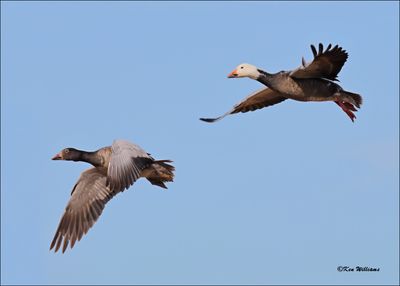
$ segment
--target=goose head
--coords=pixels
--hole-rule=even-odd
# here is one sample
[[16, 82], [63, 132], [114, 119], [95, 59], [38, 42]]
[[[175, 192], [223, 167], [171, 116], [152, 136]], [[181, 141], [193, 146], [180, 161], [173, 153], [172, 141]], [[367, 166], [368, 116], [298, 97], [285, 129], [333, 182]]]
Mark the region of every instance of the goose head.
[[235, 78], [248, 77], [255, 80], [260, 76], [260, 72], [258, 70], [256, 66], [250, 64], [244, 63], [239, 65], [238, 65], [235, 70], [232, 71], [228, 76], [228, 78]]
[[53, 160], [68, 160], [77, 161], [79, 160], [81, 156], [81, 152], [79, 150], [72, 148], [65, 148], [54, 156], [52, 159]]

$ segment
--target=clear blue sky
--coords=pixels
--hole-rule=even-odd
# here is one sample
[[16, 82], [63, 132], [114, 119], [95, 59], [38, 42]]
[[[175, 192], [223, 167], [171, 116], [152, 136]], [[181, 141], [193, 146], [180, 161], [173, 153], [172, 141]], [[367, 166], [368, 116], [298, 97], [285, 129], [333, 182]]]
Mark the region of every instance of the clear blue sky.
[[[2, 2], [1, 9], [1, 283], [6, 284], [364, 284], [396, 284], [399, 279], [399, 2], [216, 2]], [[48, 248], [73, 187], [81, 172], [89, 167], [86, 163], [51, 161], [51, 157], [65, 147], [93, 150], [109, 145], [117, 138], [134, 141], [158, 159], [173, 159], [176, 167], [176, 181], [165, 191], [142, 180], [110, 202], [97, 223], [75, 247], [64, 254], [50, 252]], [[202, 123], [198, 118], [220, 115], [261, 85], [250, 79], [226, 79], [227, 74], [240, 63], [247, 62], [271, 72], [294, 68], [300, 65], [302, 55], [309, 61], [312, 55], [309, 44], [340, 44], [350, 55], [339, 77], [345, 89], [362, 94], [364, 103], [354, 124], [334, 103], [305, 103], [290, 101], [251, 113], [230, 116], [215, 124]], [[339, 273], [337, 266], [357, 266], [380, 267], [379, 273]]]

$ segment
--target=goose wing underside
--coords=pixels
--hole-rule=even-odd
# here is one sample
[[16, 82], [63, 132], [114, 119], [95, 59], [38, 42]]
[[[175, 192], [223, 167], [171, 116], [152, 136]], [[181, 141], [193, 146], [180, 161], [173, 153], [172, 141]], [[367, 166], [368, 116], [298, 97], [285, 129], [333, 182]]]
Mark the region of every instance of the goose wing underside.
[[269, 88], [264, 88], [253, 93], [246, 98], [242, 101], [235, 105], [231, 110], [220, 116], [215, 118], [200, 118], [200, 120], [211, 123], [218, 121], [222, 119], [228, 115], [242, 112], [243, 113], [253, 111], [279, 103], [287, 99], [284, 95]]
[[92, 168], [83, 172], [72, 190], [71, 197], [66, 207], [50, 247], [50, 250], [54, 248], [56, 253], [62, 245], [62, 252], [64, 253], [69, 244], [72, 249], [74, 244], [82, 238], [95, 223], [100, 216], [106, 204], [117, 192], [111, 191], [106, 182], [107, 177], [106, 176], [107, 171], [106, 168]]

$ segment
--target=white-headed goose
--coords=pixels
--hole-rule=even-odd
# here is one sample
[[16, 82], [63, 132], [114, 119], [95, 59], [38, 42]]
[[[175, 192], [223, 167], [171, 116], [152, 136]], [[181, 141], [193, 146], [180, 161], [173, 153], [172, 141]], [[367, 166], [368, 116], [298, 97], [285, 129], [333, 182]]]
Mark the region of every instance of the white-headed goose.
[[287, 99], [291, 99], [299, 101], [333, 101], [340, 106], [353, 122], [356, 117], [354, 113], [359, 108], [362, 103], [362, 97], [358, 94], [353, 93], [346, 91], [335, 82], [338, 74], [346, 61], [348, 57], [347, 52], [337, 45], [332, 48], [330, 43], [324, 52], [322, 44], [319, 44], [318, 52], [312, 44], [311, 47], [314, 57], [313, 61], [307, 64], [302, 57], [302, 66], [292, 71], [283, 71], [273, 74], [264, 71], [250, 64], [241, 64], [227, 76], [230, 78], [235, 78], [248, 77], [258, 81], [268, 87], [252, 94], [241, 102], [235, 105], [233, 109], [221, 116], [216, 118], [199, 118], [206, 122], [214, 122], [221, 119], [226, 116], [235, 113], [252, 111], [279, 103]]
[[91, 164], [95, 167], [87, 170], [82, 173], [74, 187], [71, 193], [71, 197], [64, 212], [49, 250], [55, 248], [56, 253], [62, 244], [62, 252], [64, 253], [69, 243], [72, 248], [77, 240], [79, 241], [95, 223], [101, 214], [107, 202], [118, 193], [123, 191], [131, 186], [135, 181], [141, 177], [145, 178], [152, 184], [159, 186], [163, 188], [167, 188], [164, 183], [173, 181], [174, 175], [174, 167], [168, 164], [173, 161], [167, 160], [155, 160], [146, 152], [138, 146], [132, 143], [122, 140], [115, 140], [111, 146], [105, 147], [93, 152], [88, 152], [70, 148], [64, 149], [53, 157], [52, 160], [60, 160], [83, 161]]

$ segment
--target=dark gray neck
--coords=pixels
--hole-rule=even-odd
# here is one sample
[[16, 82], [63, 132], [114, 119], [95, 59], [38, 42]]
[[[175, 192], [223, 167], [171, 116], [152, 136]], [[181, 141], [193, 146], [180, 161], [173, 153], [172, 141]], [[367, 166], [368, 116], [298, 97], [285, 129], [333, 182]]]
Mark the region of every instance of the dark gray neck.
[[271, 87], [273, 78], [273, 74], [271, 74], [267, 72], [260, 69], [258, 69], [258, 70], [260, 74], [261, 75], [257, 78], [257, 82], [258, 81], [263, 84], [269, 87]]
[[83, 161], [91, 164], [96, 167], [98, 167], [102, 166], [102, 162], [101, 157], [97, 154], [96, 150], [95, 152], [90, 152], [79, 150], [77, 150], [79, 155], [77, 157], [74, 161]]

